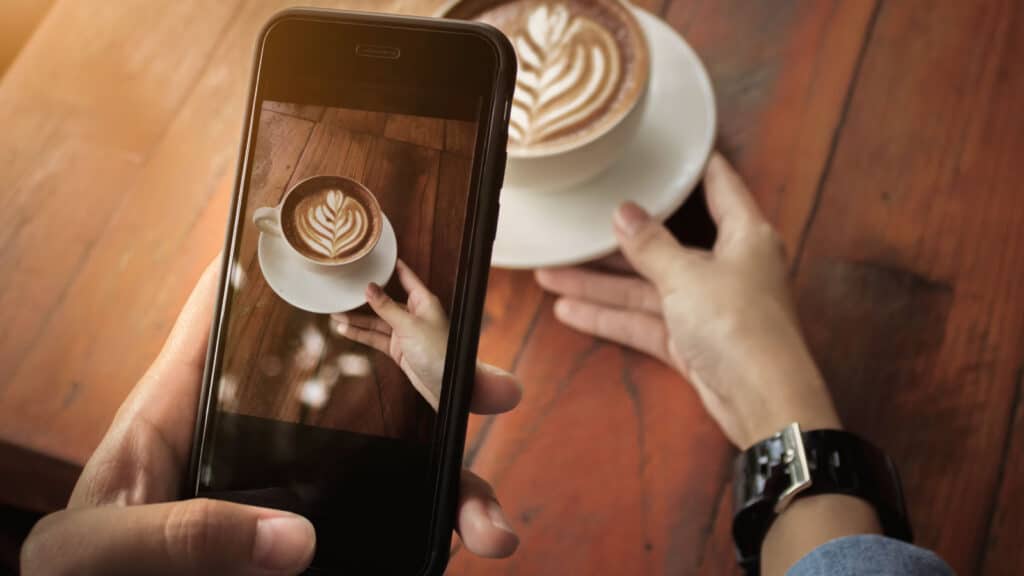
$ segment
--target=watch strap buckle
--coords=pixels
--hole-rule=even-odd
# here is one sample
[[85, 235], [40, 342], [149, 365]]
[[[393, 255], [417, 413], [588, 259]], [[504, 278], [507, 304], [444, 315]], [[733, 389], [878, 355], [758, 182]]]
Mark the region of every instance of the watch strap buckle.
[[797, 422], [793, 422], [777, 433], [777, 439], [782, 443], [782, 449], [780, 466], [784, 466], [788, 474], [789, 484], [780, 494], [774, 506], [774, 512], [778, 514], [785, 510], [797, 495], [811, 486], [812, 482], [801, 428]]

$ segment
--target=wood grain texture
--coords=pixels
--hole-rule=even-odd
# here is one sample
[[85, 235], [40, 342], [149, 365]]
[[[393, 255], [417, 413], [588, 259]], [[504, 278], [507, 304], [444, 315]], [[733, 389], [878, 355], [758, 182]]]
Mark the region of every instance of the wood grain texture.
[[1024, 391], [1024, 369], [1018, 373], [1017, 386], [1014, 398], [1012, 402], [1013, 412], [1010, 428], [1010, 434], [1004, 444], [1002, 460], [999, 464], [1001, 473], [995, 498], [989, 509], [989, 519], [984, 548], [975, 565], [980, 567], [979, 573], [989, 575], [1004, 574], [1008, 569], [1024, 567], [1024, 549], [1018, 541], [1021, 522], [1019, 515], [1024, 508], [1024, 400], [1021, 395]]
[[0, 20], [0, 75], [1, 77], [32, 35], [39, 23], [46, 15], [53, 3], [49, 0], [8, 0], [4, 5], [4, 18]]
[[[500, 495], [519, 520], [524, 548], [514, 559], [497, 566], [459, 551], [452, 564], [452, 574], [501, 573], [511, 574], [612, 573], [680, 574], [734, 569], [729, 540], [709, 539], [711, 532], [727, 537], [731, 516], [721, 514], [719, 503], [726, 496], [731, 452], [686, 382], [655, 361], [583, 337], [558, 324], [550, 313], [550, 299], [542, 296], [533, 284], [510, 272], [492, 273], [491, 299], [499, 300], [504, 283], [523, 282], [516, 292], [516, 315], [529, 313], [525, 303], [541, 302], [532, 322], [501, 331], [511, 343], [528, 329], [524, 345], [516, 354], [505, 353], [527, 386], [523, 405], [513, 415], [471, 423], [468, 455], [476, 471], [494, 479]], [[870, 2], [757, 4], [734, 2], [669, 2], [662, 9], [667, 21], [685, 34], [707, 65], [717, 92], [722, 145], [730, 152], [789, 245], [796, 249], [813, 204], [874, 7]], [[591, 421], [587, 422], [571, 405], [581, 400], [570, 391], [584, 387]], [[568, 519], [589, 525], [585, 534], [557, 535]], [[610, 544], [600, 538], [605, 533], [621, 535], [608, 556], [596, 551]], [[481, 343], [484, 356], [498, 337], [488, 328]], [[594, 451], [610, 452], [593, 462], [575, 460], [578, 453], [593, 456]], [[619, 505], [602, 500], [610, 489], [621, 493]], [[586, 543], [586, 549], [567, 555], [574, 539]], [[614, 506], [620, 507], [592, 518], [580, 515]], [[624, 522], [634, 530], [627, 535], [618, 532]], [[688, 460], [685, 455], [701, 453], [701, 461]], [[611, 425], [607, 419], [623, 417], [621, 425]], [[624, 401], [633, 409], [621, 413]]]
[[[1024, 76], [1013, 73], [1024, 50], [1024, 13], [1018, 1], [938, 4], [915, 1], [883, 4], [878, 16], [799, 264], [798, 297], [813, 348], [834, 391], [839, 411], [850, 428], [885, 446], [901, 467], [918, 542], [939, 552], [959, 574], [981, 574], [987, 538], [999, 539], [987, 554], [1012, 558], [1020, 547], [1008, 543], [1009, 526], [999, 513], [1024, 486], [1019, 453], [1007, 452], [1024, 355], [1024, 301], [1018, 295], [1024, 276], [1024, 205], [1019, 200], [1019, 164], [1024, 145], [1024, 118], [1018, 112], [1024, 85]], [[990, 574], [1012, 573], [1009, 564], [985, 566]]]
[[[0, 336], [0, 362], [8, 376], [0, 386], [0, 438], [9, 443], [81, 465], [98, 442], [121, 401], [155, 355], [196, 278], [222, 245], [256, 33], [273, 13], [295, 1], [249, 3], [139, 2], [93, 10], [86, 2], [58, 2], [0, 83], [0, 117], [5, 127], [0, 143], [0, 172], [9, 184], [0, 190], [5, 207], [0, 235], [0, 257], [6, 263], [0, 277], [0, 316], [7, 328]], [[366, 1], [302, 3], [389, 10], [398, 4]], [[53, 240], [65, 249], [42, 252], [47, 227], [59, 231]], [[136, 26], [141, 20], [155, 24], [145, 29]], [[91, 47], [87, 50], [66, 50], [74, 45]]]
[[796, 250], [822, 177], [875, 6], [875, 1], [793, 1], [752, 3], [741, 0], [670, 1], [663, 15], [693, 46], [709, 69], [718, 102], [718, 147], [733, 161], [757, 196], [761, 206], [779, 230], [787, 246]]
[[[1024, 488], [1024, 422], [1021, 389], [1024, 312], [1015, 291], [1024, 279], [1024, 218], [1015, 169], [1024, 150], [1020, 105], [1024, 84], [1014, 59], [1024, 52], [1024, 12], [1016, 2], [839, 1], [643, 0], [689, 40], [709, 68], [717, 94], [720, 145], [737, 165], [792, 251], [800, 307], [813, 346], [850, 428], [884, 445], [900, 462], [920, 542], [934, 547], [962, 574], [1018, 573], [1024, 561], [1016, 538]], [[41, 510], [59, 505], [70, 487], [73, 466], [86, 460], [122, 399], [156, 353], [188, 291], [223, 239], [254, 41], [259, 25], [290, 1], [93, 3], [58, 0], [0, 83], [0, 200], [6, 208], [0, 215], [0, 365], [8, 376], [0, 384], [0, 499]], [[480, 358], [519, 373], [526, 387], [522, 408], [507, 417], [471, 418], [466, 460], [492, 479], [523, 540], [513, 560], [483, 562], [458, 549], [451, 574], [732, 574], [729, 449], [686, 382], [649, 359], [560, 327], [529, 272], [491, 272]], [[466, 142], [446, 129], [391, 125], [370, 114], [327, 115], [316, 107], [281, 106], [272, 111], [273, 131], [297, 142], [320, 122], [385, 137], [387, 147], [416, 147], [437, 160], [436, 178], [450, 178], [465, 160]], [[294, 144], [260, 170], [269, 188], [284, 189], [307, 148]], [[442, 2], [337, 0], [316, 5], [431, 14]], [[440, 261], [433, 256], [421, 263], [433, 271]], [[423, 213], [441, 217], [437, 204]]]

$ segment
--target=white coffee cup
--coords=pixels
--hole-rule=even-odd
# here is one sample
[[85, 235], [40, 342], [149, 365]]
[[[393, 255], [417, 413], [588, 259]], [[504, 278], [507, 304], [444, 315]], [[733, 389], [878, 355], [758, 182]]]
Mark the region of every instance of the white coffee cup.
[[615, 163], [637, 135], [645, 109], [650, 72], [650, 55], [645, 32], [636, 19], [631, 6], [624, 0], [595, 0], [583, 6], [557, 2], [531, 3], [526, 0], [463, 0], [446, 11], [451, 16], [476, 18], [506, 30], [516, 50], [519, 64], [515, 95], [510, 107], [510, 132], [504, 186], [509, 189], [544, 192], [564, 190], [597, 177]]
[[[253, 222], [262, 232], [282, 238], [291, 253], [304, 260], [320, 266], [342, 266], [353, 263], [363, 258], [371, 252], [379, 241], [383, 225], [383, 215], [376, 197], [362, 184], [349, 178], [338, 176], [313, 176], [297, 183], [288, 191], [277, 205], [260, 207], [253, 211]], [[315, 254], [311, 249], [304, 250], [295, 244], [302, 242], [285, 232], [281, 222], [283, 213], [287, 214], [295, 208], [293, 204], [300, 200], [302, 196], [323, 191], [324, 190], [336, 190], [356, 200], [365, 208], [367, 217], [365, 235], [361, 238], [367, 238], [357, 250], [335, 257]]]
[[626, 147], [632, 142], [638, 132], [646, 105], [646, 89], [629, 112], [607, 131], [587, 142], [561, 150], [536, 153], [509, 151], [507, 157], [504, 186], [511, 189], [524, 189], [532, 191], [560, 191], [586, 182], [599, 176], [617, 161]]

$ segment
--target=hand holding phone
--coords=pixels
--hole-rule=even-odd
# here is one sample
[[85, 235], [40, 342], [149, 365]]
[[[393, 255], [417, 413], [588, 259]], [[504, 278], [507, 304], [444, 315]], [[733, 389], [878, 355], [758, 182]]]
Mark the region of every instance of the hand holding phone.
[[319, 543], [311, 569], [333, 573], [438, 574], [446, 565], [460, 484], [461, 458], [473, 386], [511, 378], [490, 370], [478, 371], [475, 358], [505, 157], [509, 108], [514, 85], [515, 55], [507, 39], [494, 29], [479, 23], [297, 9], [277, 16], [259, 41], [247, 121], [226, 243], [223, 275], [198, 410], [188, 483], [190, 494], [298, 513], [314, 522]]
[[[161, 353], [124, 402], [110, 428], [78, 480], [67, 509], [44, 517], [31, 532], [23, 547], [20, 566], [24, 574], [178, 575], [183, 574], [294, 574], [304, 570], [312, 558], [316, 538], [311, 524], [303, 517], [283, 511], [205, 499], [176, 501], [192, 436], [194, 405], [198, 400], [216, 294], [219, 256], [205, 271], [181, 313]], [[495, 557], [511, 555], [519, 541], [506, 523], [498, 527], [493, 519], [502, 517], [489, 484], [467, 471], [462, 476], [457, 527], [467, 549], [482, 556]], [[493, 377], [476, 379], [473, 408], [489, 414], [513, 409], [519, 398], [519, 385], [512, 376], [498, 370]]]

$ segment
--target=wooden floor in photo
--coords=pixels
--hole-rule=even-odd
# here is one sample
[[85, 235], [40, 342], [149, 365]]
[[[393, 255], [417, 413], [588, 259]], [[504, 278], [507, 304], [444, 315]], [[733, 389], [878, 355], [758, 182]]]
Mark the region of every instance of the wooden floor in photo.
[[[1024, 549], [1017, 542], [1024, 502], [1024, 298], [1024, 203], [1020, 199], [1019, 159], [1024, 158], [1024, 73], [1024, 10], [1017, 0], [936, 3], [926, 0], [789, 0], [755, 3], [739, 0], [643, 0], [636, 3], [662, 17], [691, 42], [712, 75], [719, 113], [718, 147], [735, 163], [786, 242], [803, 325], [848, 428], [883, 446], [900, 465], [918, 544], [935, 549], [959, 574], [1008, 575], [1024, 569]], [[0, 499], [7, 504], [40, 511], [61, 507], [79, 467], [98, 443], [117, 407], [158, 350], [191, 286], [222, 244], [256, 33], [269, 16], [292, 1], [210, 2], [198, 0], [103, 3], [57, 0], [0, 82], [0, 339]], [[554, 321], [550, 302], [527, 272], [492, 271], [480, 357], [519, 374], [526, 388], [522, 406], [511, 415], [471, 418], [466, 462], [492, 482], [522, 537], [520, 552], [507, 561], [481, 560], [456, 547], [449, 573], [456, 575], [666, 574], [736, 574], [730, 540], [732, 451], [686, 382], [657, 361], [572, 331]], [[302, 3], [430, 15], [442, 1], [333, 1]], [[301, 121], [281, 130], [308, 130]]]

